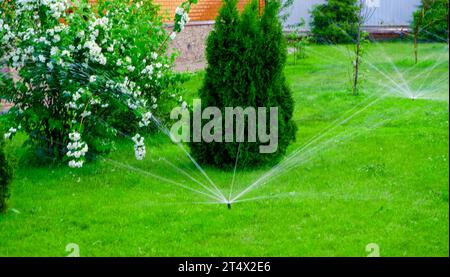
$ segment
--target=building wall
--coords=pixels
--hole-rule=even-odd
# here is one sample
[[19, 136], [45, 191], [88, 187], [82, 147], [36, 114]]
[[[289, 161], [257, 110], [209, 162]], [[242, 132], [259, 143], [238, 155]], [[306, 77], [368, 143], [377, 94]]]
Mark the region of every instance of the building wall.
[[289, 16], [284, 24], [285, 28], [289, 29], [291, 25], [298, 24], [303, 18], [306, 24], [301, 30], [305, 31], [309, 30], [309, 24], [311, 21], [310, 10], [316, 5], [326, 3], [326, 0], [295, 0], [290, 8], [285, 11]]
[[378, 0], [380, 6], [376, 8], [372, 17], [366, 23], [367, 26], [410, 26], [412, 19], [413, 12], [417, 9], [420, 4], [421, 0]]
[[[222, 3], [222, 0], [198, 0], [197, 4], [192, 6], [191, 10], [189, 15], [192, 21], [210, 21], [214, 20], [217, 15]], [[176, 8], [184, 2], [184, 0], [154, 0], [154, 3], [161, 5], [161, 11], [167, 14], [171, 19], [173, 16]], [[252, 0], [240, 0], [238, 3], [238, 7], [241, 11], [244, 8], [245, 4]], [[259, 0], [260, 7], [263, 7], [264, 3], [264, 0]]]
[[[366, 23], [367, 26], [389, 27], [396, 26], [409, 26], [412, 19], [412, 12], [418, 8], [416, 7], [420, 4], [420, 0], [369, 0], [367, 1], [373, 3], [377, 6], [372, 17]], [[316, 5], [326, 3], [326, 0], [294, 0], [293, 4], [288, 11], [290, 15], [284, 25], [287, 30], [290, 24], [291, 25], [298, 23], [302, 18], [306, 21], [305, 31], [309, 30], [309, 23], [311, 22], [310, 11]]]

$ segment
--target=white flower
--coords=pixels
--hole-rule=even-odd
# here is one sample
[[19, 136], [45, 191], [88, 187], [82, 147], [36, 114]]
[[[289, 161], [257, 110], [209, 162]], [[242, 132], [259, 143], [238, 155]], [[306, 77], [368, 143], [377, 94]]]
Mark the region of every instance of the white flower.
[[188, 23], [190, 20], [188, 13], [184, 13], [182, 17], [182, 22], [184, 22], [184, 24]]
[[131, 65], [130, 64], [127, 68], [128, 71], [133, 72], [135, 69], [135, 67]]
[[145, 127], [149, 125], [150, 121], [151, 117], [152, 119], [152, 114], [151, 112], [147, 112], [143, 114], [142, 117], [141, 121], [139, 123], [139, 127]]
[[84, 48], [90, 49], [89, 50], [89, 59], [93, 61], [98, 62], [101, 64], [105, 64], [106, 63], [106, 59], [102, 53], [101, 54], [102, 49], [101, 48], [94, 40], [89, 40], [91, 41], [86, 41], [84, 44]]
[[136, 143], [136, 144], [140, 142], [141, 142], [141, 139], [143, 142], [143, 137], [141, 137], [141, 135], [137, 133], [136, 135], [132, 137], [132, 141]]
[[[11, 127], [8, 131], [8, 132], [4, 134], [4, 138], [7, 139], [8, 139], [17, 132], [17, 129], [13, 127]], [[20, 129], [20, 126], [17, 128]]]
[[132, 139], [135, 144], [134, 147], [135, 152], [135, 156], [137, 160], [143, 160], [146, 154], [146, 151], [144, 141], [144, 137], [143, 137], [138, 134], [136, 134]]
[[45, 56], [41, 55], [38, 56], [39, 61], [43, 63], [43, 61], [44, 63], [46, 59]]
[[91, 75], [89, 78], [89, 82], [91, 83], [96, 82], [97, 78], [96, 75]]
[[70, 52], [67, 50], [63, 50], [61, 54], [63, 56], [71, 57], [69, 56], [71, 55]]
[[91, 111], [84, 111], [81, 116], [83, 117], [87, 117], [91, 115]]
[[68, 150], [72, 150], [76, 149], [80, 147], [80, 143], [76, 142], [70, 142], [67, 147]]
[[157, 59], [158, 57], [158, 55], [155, 51], [154, 53], [153, 51], [152, 56], [153, 59]]
[[75, 141], [75, 142], [80, 140], [81, 136], [77, 131], [75, 131], [69, 134], [69, 138], [71, 141]]
[[88, 151], [88, 146], [85, 142], [81, 141], [81, 135], [77, 132], [75, 131], [69, 134], [69, 138], [71, 141], [67, 146], [67, 151], [66, 155], [70, 157], [75, 158], [69, 161], [69, 167], [75, 168], [79, 168], [83, 166], [85, 153], [86, 154]]
[[94, 38], [98, 37], [99, 33], [99, 30], [98, 29], [94, 30], [95, 31], [91, 34], [91, 38], [92, 38], [96, 39]]
[[170, 36], [170, 39], [173, 40], [175, 39], [177, 34], [175, 33], [177, 32], [172, 32]]
[[122, 64], [122, 60], [120, 59], [118, 59], [116, 63], [117, 66], [121, 66]]
[[101, 65], [105, 65], [107, 61], [105, 56], [104, 55], [100, 55], [102, 56], [99, 56], [98, 61]]
[[56, 47], [52, 47], [50, 53], [52, 56], [56, 54], [58, 52], [58, 48]]
[[68, 165], [70, 166], [68, 167], [75, 168], [81, 168], [83, 165], [84, 161], [82, 160], [78, 161], [72, 160], [70, 161], [69, 161]]
[[153, 75], [153, 70], [154, 70], [152, 65], [149, 65], [145, 67], [141, 72], [141, 74], [148, 74], [149, 76], [150, 78], [152, 73]]
[[81, 96], [80, 91], [79, 91], [75, 92], [75, 93], [72, 97], [74, 101], [77, 101], [80, 97], [81, 99]]
[[184, 14], [184, 9], [181, 7], [177, 7], [175, 11], [176, 14], [181, 16], [182, 15]]

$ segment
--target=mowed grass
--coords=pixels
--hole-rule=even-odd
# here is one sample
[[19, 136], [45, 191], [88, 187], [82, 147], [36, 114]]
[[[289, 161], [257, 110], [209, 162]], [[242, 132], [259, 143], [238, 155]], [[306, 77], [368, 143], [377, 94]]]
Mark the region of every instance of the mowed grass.
[[[448, 47], [443, 44], [425, 44], [420, 46], [420, 63], [414, 66], [411, 43], [384, 43], [368, 45], [360, 94], [352, 97], [349, 82], [349, 67], [351, 63], [346, 46], [311, 46], [307, 48], [307, 57], [295, 63], [290, 56], [285, 72], [296, 103], [294, 118], [298, 125], [297, 141], [289, 147], [289, 154], [311, 141], [292, 160], [291, 167], [275, 171], [277, 175], [238, 199], [247, 201], [233, 204], [231, 211], [223, 204], [205, 204], [209, 199], [200, 194], [161, 180], [151, 174], [176, 181], [185, 186], [201, 190], [201, 186], [182, 173], [180, 169], [207, 185], [206, 180], [179, 148], [161, 134], [146, 137], [148, 155], [144, 161], [135, 161], [132, 141], [118, 138], [116, 150], [79, 170], [64, 167], [36, 167], [19, 161], [25, 157], [26, 149], [21, 147], [24, 135], [20, 135], [7, 145], [8, 154], [16, 161], [17, 166], [7, 213], [0, 216], [0, 256], [67, 256], [65, 249], [68, 243], [78, 243], [82, 256], [367, 256], [366, 245], [373, 242], [379, 245], [381, 256], [449, 256], [449, 166]], [[233, 187], [234, 196], [270, 170], [269, 166], [256, 170], [238, 168]], [[223, 171], [205, 166], [205, 170], [227, 197], [230, 191], [233, 171]], [[200, 71], [186, 85], [186, 99], [194, 98], [204, 75]], [[408, 93], [423, 95], [415, 101], [407, 98]]]

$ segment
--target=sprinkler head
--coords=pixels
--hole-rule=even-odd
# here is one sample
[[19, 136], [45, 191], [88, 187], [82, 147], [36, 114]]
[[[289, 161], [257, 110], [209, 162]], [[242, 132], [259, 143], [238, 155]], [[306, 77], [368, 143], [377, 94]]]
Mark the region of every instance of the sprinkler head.
[[227, 204], [228, 209], [231, 209], [231, 203], [229, 201]]

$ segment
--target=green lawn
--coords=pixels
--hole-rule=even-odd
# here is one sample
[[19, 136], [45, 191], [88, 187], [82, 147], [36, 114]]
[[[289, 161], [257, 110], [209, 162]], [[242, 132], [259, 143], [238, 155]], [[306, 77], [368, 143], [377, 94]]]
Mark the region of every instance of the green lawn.
[[[448, 47], [443, 44], [425, 44], [420, 46], [420, 63], [414, 66], [412, 45], [405, 43], [376, 43], [368, 47], [363, 70], [363, 81], [360, 96], [352, 96], [349, 87], [349, 67], [348, 48], [344, 46], [309, 46], [306, 58], [294, 64], [291, 56], [285, 73], [293, 92], [296, 105], [294, 118], [298, 125], [297, 142], [289, 147], [289, 154], [305, 146], [298, 154], [289, 156], [291, 162], [283, 162], [276, 176], [242, 196], [230, 211], [223, 205], [203, 203], [209, 200], [199, 194], [157, 179], [152, 174], [174, 180], [186, 186], [201, 189], [198, 185], [164, 161], [169, 161], [201, 181], [206, 181], [179, 148], [161, 134], [146, 138], [148, 155], [144, 161], [135, 161], [132, 141], [118, 139], [116, 151], [77, 171], [66, 167], [35, 167], [23, 162], [26, 149], [21, 147], [24, 134], [7, 144], [7, 151], [17, 162], [16, 175], [11, 187], [10, 209], [0, 217], [0, 256], [66, 256], [65, 246], [69, 243], [79, 244], [81, 256], [358, 256], [367, 256], [366, 245], [373, 242], [379, 245], [381, 256], [449, 256], [449, 166]], [[233, 195], [243, 190], [271, 168], [250, 171], [238, 167], [233, 188]], [[234, 172], [204, 167], [210, 177], [228, 196]], [[203, 76], [201, 71], [186, 84], [187, 98], [194, 98]], [[412, 101], [405, 96], [420, 94], [421, 98]]]

